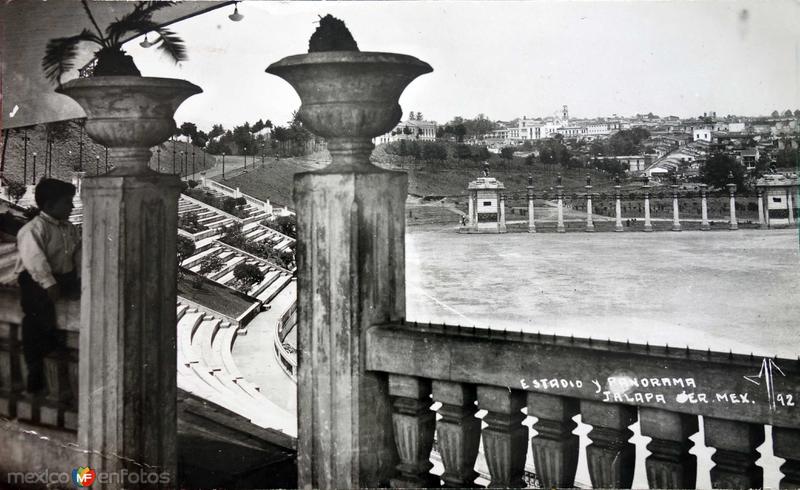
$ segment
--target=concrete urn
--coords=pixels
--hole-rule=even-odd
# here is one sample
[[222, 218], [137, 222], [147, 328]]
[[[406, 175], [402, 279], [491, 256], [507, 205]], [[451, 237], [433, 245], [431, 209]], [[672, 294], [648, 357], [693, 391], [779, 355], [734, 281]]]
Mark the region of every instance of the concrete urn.
[[201, 88], [184, 80], [164, 78], [129, 76], [107, 76], [73, 79], [55, 91], [73, 99], [82, 107], [87, 116], [86, 131], [93, 140], [108, 147], [115, 167], [109, 174], [114, 175], [136, 175], [154, 172], [147, 167], [151, 156], [150, 148], [168, 139], [174, 133], [176, 126], [173, 116], [179, 105], [189, 97], [202, 92]]
[[412, 56], [390, 53], [349, 51], [329, 51], [290, 56], [270, 65], [266, 71], [287, 81], [298, 92], [302, 103], [299, 113], [300, 120], [314, 133], [327, 139], [332, 162], [323, 172], [367, 170], [372, 167], [369, 156], [374, 146], [370, 139], [390, 131], [402, 119], [402, 110], [397, 101], [404, 90], [416, 77], [433, 71], [430, 65]]

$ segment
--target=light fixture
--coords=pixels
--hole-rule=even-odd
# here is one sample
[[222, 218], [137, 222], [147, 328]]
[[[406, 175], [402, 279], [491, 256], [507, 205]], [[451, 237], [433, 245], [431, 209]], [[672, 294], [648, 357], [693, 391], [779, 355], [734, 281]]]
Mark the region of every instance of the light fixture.
[[229, 19], [232, 21], [236, 22], [241, 21], [244, 17], [244, 16], [238, 13], [238, 1], [233, 4], [235, 5], [235, 9], [233, 14], [229, 15]]
[[154, 45], [154, 43], [150, 42], [147, 37], [147, 33], [146, 33], [143, 41], [140, 42], [139, 45], [144, 48], [148, 48]]

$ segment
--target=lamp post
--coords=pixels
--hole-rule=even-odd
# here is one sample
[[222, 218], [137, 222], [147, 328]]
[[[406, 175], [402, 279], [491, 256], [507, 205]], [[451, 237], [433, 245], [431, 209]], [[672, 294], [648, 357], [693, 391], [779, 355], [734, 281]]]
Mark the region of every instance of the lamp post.
[[196, 179], [195, 178], [196, 171], [195, 162], [195, 150], [193, 146], [192, 153], [192, 180]]
[[173, 137], [172, 141], [173, 159], [173, 174], [177, 173], [176, 168], [176, 145]]
[[35, 152], [33, 152], [33, 167], [32, 180], [32, 184], [35, 184], [36, 178], [36, 163], [37, 153]]
[[225, 152], [223, 152], [222, 155], [222, 176], [223, 180], [227, 180], [225, 178]]
[[244, 158], [244, 169], [246, 172], [246, 161], [247, 151], [247, 147], [245, 147], [243, 148]]
[[27, 146], [29, 138], [28, 139], [27, 133], [27, 129], [25, 129], [23, 133], [24, 148], [23, 171], [23, 183], [27, 181]]
[[83, 171], [83, 145], [84, 147], [83, 138], [84, 127], [82, 124], [80, 130], [79, 151], [79, 171]]
[[96, 176], [99, 175], [99, 166], [100, 156], [98, 155], [96, 155]]
[[261, 157], [262, 167], [264, 163], [265, 153], [265, 146], [262, 142], [261, 149]]
[[105, 171], [107, 174], [109, 170], [108, 161], [108, 148], [106, 145], [105, 150]]
[[157, 151], [157, 171], [160, 172], [160, 155], [161, 151], [160, 148], [157, 148], [156, 153]]
[[180, 175], [182, 179], [184, 172], [185, 174], [185, 172], [184, 151], [182, 150], [180, 153]]

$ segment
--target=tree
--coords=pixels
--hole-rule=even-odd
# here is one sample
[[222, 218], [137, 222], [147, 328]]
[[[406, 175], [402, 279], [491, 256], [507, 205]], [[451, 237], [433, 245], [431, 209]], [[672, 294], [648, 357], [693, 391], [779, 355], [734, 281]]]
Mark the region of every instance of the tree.
[[784, 116], [787, 117], [791, 117], [792, 115], [792, 111], [789, 109], [788, 109], [784, 112]]
[[178, 235], [177, 240], [177, 252], [178, 266], [194, 254], [196, 249], [195, 244], [193, 240], [182, 235]]
[[225, 265], [226, 261], [217, 255], [208, 255], [201, 259], [199, 265], [200, 267], [198, 271], [199, 274], [204, 276], [212, 274], [222, 269]]
[[13, 181], [9, 180], [8, 183], [8, 194], [11, 198], [16, 204], [25, 194], [27, 189], [24, 183], [17, 181]]
[[509, 161], [513, 159], [513, 155], [515, 151], [515, 147], [503, 147], [501, 150], [500, 154], [502, 159], [507, 160]]
[[776, 110], [775, 110], [771, 113], [771, 117], [773, 117], [775, 118], [780, 116], [779, 112]]
[[411, 129], [408, 126], [404, 126], [402, 130], [403, 134], [406, 135], [411, 135], [412, 133]]
[[211, 131], [209, 131], [208, 135], [209, 139], [213, 139], [224, 134], [225, 134], [225, 130], [221, 124], [215, 124], [214, 126], [213, 124]]
[[729, 182], [728, 174], [733, 173], [734, 181], [740, 191], [744, 189], [744, 167], [729, 155], [722, 153], [714, 153], [706, 161], [701, 170], [701, 181], [707, 185], [723, 189]]
[[197, 136], [197, 128], [195, 124], [190, 122], [185, 122], [181, 124], [180, 129], [182, 134], [190, 138], [192, 143], [194, 143]]
[[465, 144], [456, 144], [453, 148], [453, 157], [457, 159], [467, 159], [471, 158], [472, 154], [471, 148]]
[[800, 109], [798, 109], [794, 111], [794, 114], [793, 112], [795, 118], [800, 118]]
[[234, 277], [241, 283], [243, 292], [245, 292], [250, 289], [254, 285], [260, 283], [264, 278], [264, 273], [255, 265], [242, 262], [235, 266], [233, 272]]
[[463, 142], [464, 137], [467, 133], [467, 130], [465, 125], [461, 123], [458, 124], [454, 126], [453, 127], [453, 134], [455, 135], [458, 142]]

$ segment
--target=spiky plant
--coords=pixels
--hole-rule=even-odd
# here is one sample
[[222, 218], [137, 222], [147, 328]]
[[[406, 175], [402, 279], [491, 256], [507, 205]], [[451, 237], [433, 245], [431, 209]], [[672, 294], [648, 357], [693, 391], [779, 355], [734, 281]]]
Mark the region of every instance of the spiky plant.
[[42, 67], [46, 78], [59, 85], [64, 74], [73, 68], [74, 60], [78, 52], [78, 45], [82, 42], [89, 42], [99, 45], [100, 49], [94, 53], [97, 60], [92, 76], [110, 76], [141, 75], [131, 57], [122, 50], [123, 38], [129, 34], [145, 34], [152, 32], [159, 34], [159, 39], [154, 44], [176, 62], [187, 60], [185, 47], [181, 38], [172, 31], [159, 25], [152, 20], [152, 15], [157, 11], [178, 3], [173, 1], [155, 1], [137, 2], [131, 12], [109, 24], [103, 33], [93, 15], [86, 0], [80, 0], [95, 31], [85, 28], [76, 36], [52, 39], [48, 42], [42, 62]]

